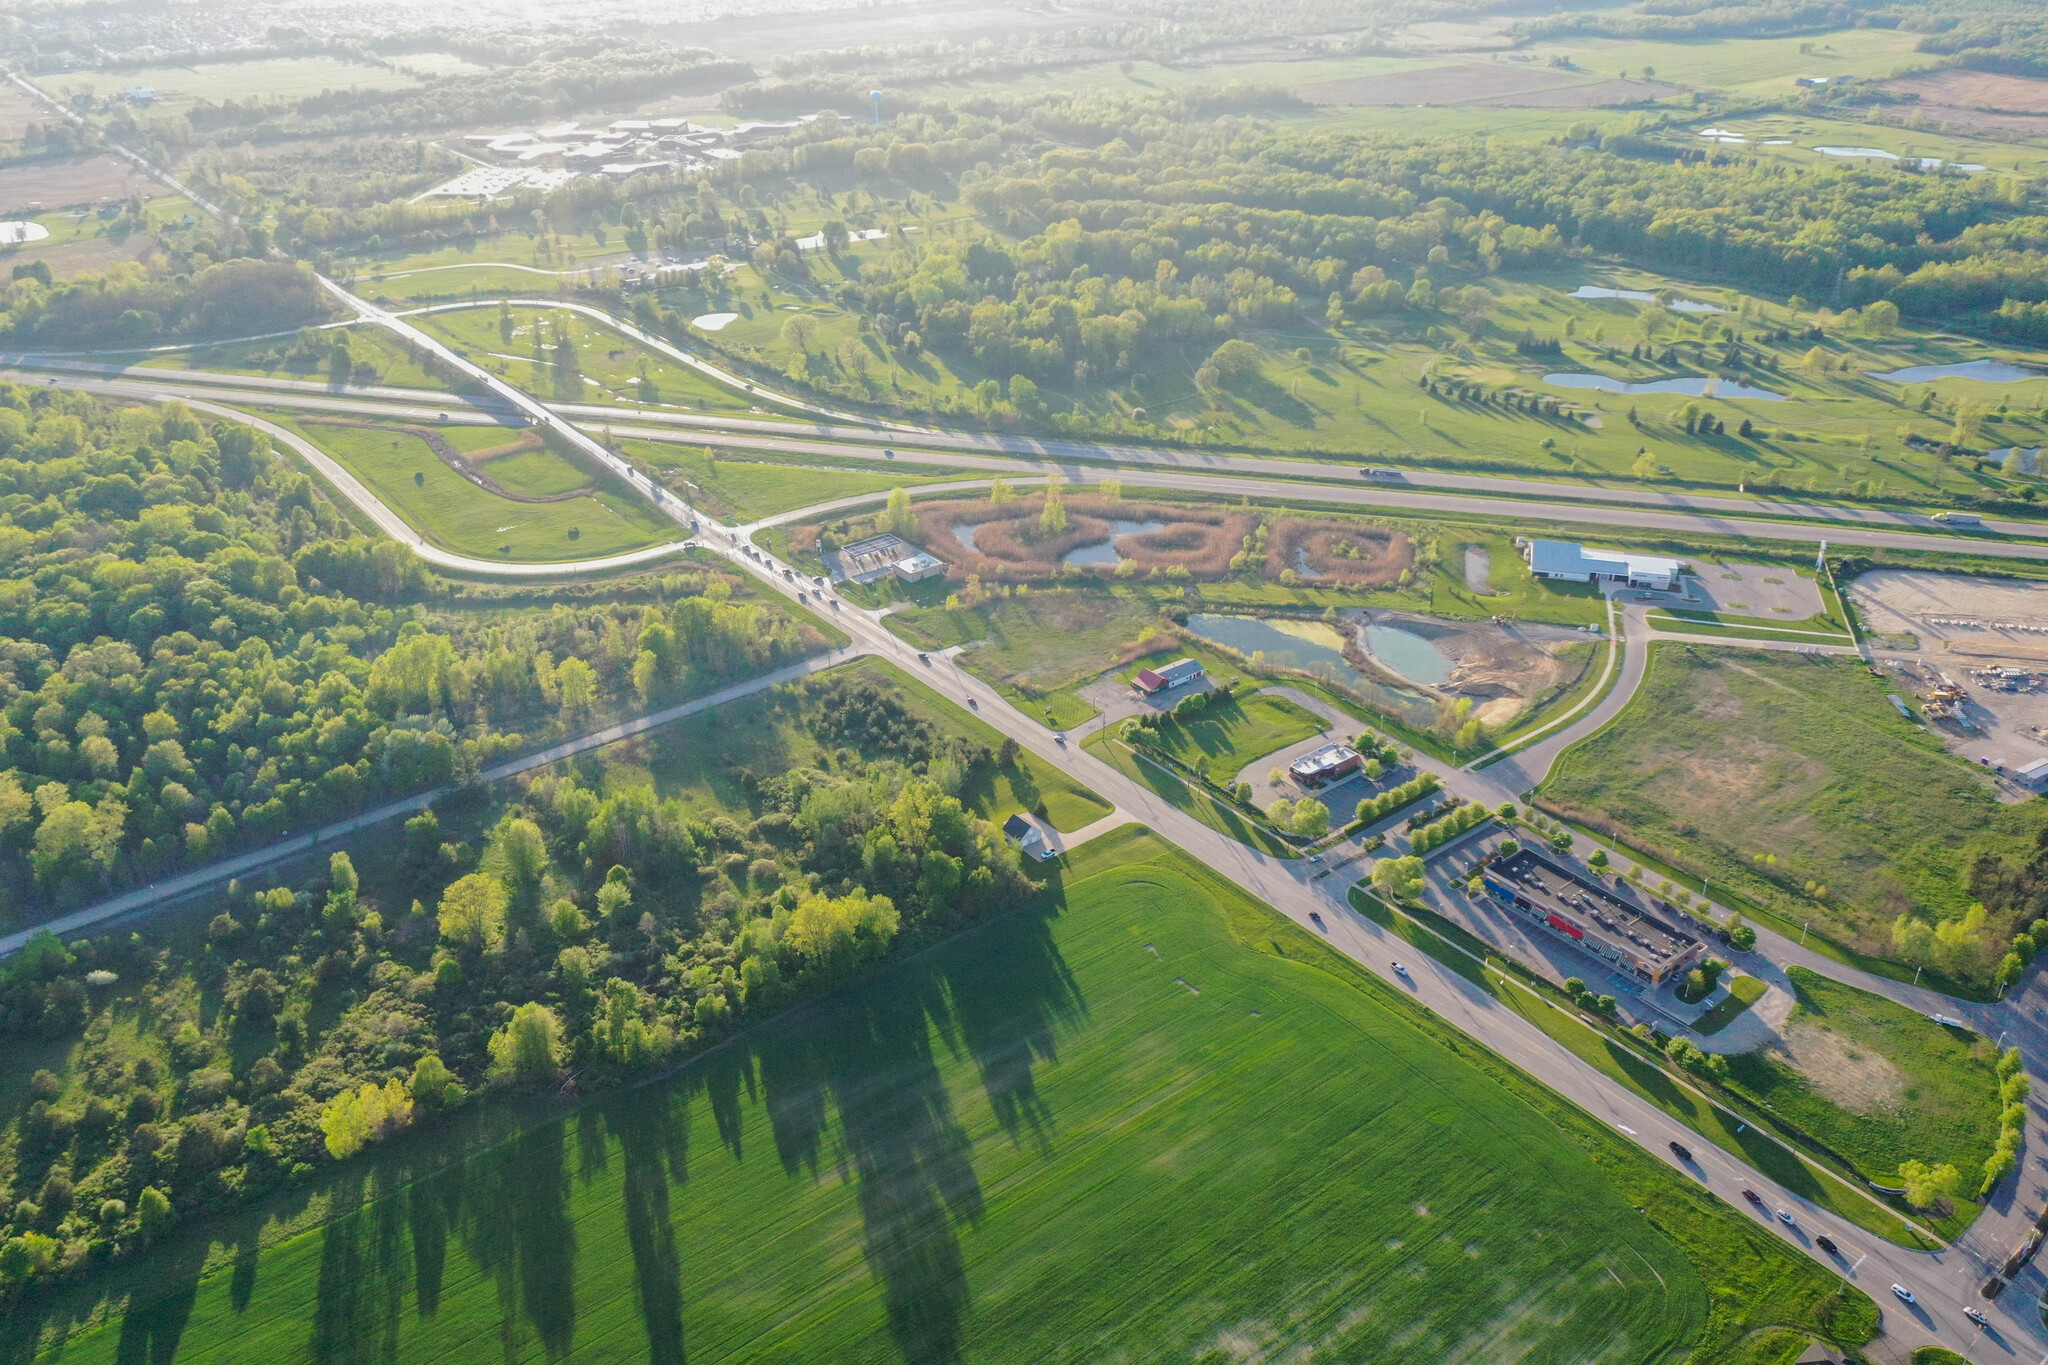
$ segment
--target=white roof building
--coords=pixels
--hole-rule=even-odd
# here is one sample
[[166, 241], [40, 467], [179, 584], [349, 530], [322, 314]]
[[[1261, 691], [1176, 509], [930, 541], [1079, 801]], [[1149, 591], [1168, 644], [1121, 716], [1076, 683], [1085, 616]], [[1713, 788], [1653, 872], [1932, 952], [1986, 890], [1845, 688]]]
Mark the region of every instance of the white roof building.
[[1576, 582], [1617, 581], [1632, 587], [1667, 590], [1674, 586], [1682, 569], [1681, 561], [1670, 558], [1631, 554], [1619, 551], [1587, 548], [1575, 542], [1540, 540], [1530, 541], [1527, 560], [1535, 577]]

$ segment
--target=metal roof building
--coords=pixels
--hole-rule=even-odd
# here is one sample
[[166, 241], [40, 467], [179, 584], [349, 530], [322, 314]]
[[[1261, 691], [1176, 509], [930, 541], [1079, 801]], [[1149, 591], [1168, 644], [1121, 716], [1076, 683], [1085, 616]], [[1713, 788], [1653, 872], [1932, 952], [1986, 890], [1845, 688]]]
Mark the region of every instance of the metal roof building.
[[1532, 573], [1539, 578], [1578, 582], [1615, 581], [1639, 588], [1668, 590], [1675, 584], [1682, 569], [1681, 561], [1670, 558], [1639, 555], [1617, 551], [1587, 548], [1575, 542], [1562, 542], [1537, 539], [1529, 542], [1528, 557]]

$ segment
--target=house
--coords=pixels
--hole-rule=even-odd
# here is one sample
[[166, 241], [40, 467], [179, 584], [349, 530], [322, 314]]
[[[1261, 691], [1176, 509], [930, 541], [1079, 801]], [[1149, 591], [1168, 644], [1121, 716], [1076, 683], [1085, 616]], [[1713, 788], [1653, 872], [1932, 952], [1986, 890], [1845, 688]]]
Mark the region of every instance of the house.
[[1577, 543], [1537, 539], [1528, 543], [1527, 559], [1536, 578], [1575, 582], [1619, 582], [1633, 588], [1668, 591], [1674, 587], [1683, 568], [1679, 560], [1584, 547]]
[[2036, 760], [2017, 769], [2014, 774], [2015, 780], [2036, 792], [2048, 787], [2048, 758]]
[[1359, 771], [1363, 765], [1363, 758], [1359, 751], [1348, 745], [1333, 743], [1321, 747], [1291, 763], [1288, 769], [1289, 776], [1299, 785], [1305, 787], [1318, 787], [1338, 781]]
[[133, 105], [148, 106], [152, 104], [156, 96], [153, 86], [139, 84], [131, 84], [123, 88], [122, 98]]
[[1008, 818], [1003, 827], [1005, 836], [1019, 847], [1021, 851], [1039, 861], [1043, 861], [1053, 856], [1053, 852], [1040, 829], [1022, 813], [1015, 813]]
[[1175, 689], [1201, 679], [1204, 675], [1204, 667], [1197, 661], [1185, 658], [1168, 664], [1157, 670], [1141, 669], [1133, 680], [1137, 690], [1148, 696]]
[[945, 574], [945, 562], [892, 534], [885, 533], [847, 545], [839, 551], [839, 570], [842, 576], [855, 582], [866, 583], [891, 575], [909, 584]]

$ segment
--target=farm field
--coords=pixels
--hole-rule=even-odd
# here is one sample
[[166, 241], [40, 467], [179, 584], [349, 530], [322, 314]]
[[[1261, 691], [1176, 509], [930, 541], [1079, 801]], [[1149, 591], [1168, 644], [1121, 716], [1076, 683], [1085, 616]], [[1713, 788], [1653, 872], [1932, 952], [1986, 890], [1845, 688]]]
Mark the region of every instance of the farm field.
[[[0, 213], [11, 217], [24, 216], [44, 222], [53, 231], [48, 245], [58, 244], [58, 222], [42, 218], [43, 212], [141, 195], [146, 201], [161, 198], [163, 186], [113, 155], [94, 155], [32, 161], [6, 168], [5, 185], [0, 187]], [[88, 230], [98, 224], [88, 218], [84, 225]]]
[[113, 1361], [140, 1338], [157, 1361], [290, 1362], [370, 1351], [391, 1362], [427, 1360], [485, 1338], [514, 1358], [692, 1360], [967, 1362], [1066, 1358], [1183, 1359], [1247, 1338], [1274, 1352], [1307, 1342], [1348, 1357], [1421, 1362], [1506, 1350], [1525, 1361], [1582, 1361], [1591, 1342], [1617, 1357], [1737, 1360], [1748, 1332], [1828, 1316], [1851, 1343], [1875, 1325], [1869, 1302], [1633, 1148], [1486, 1060], [1451, 1052], [1405, 1003], [1156, 840], [1133, 832], [1082, 851], [1044, 911], [1013, 914], [762, 1027], [666, 1081], [534, 1126], [508, 1143], [410, 1183], [397, 1157], [342, 1190], [341, 1217], [208, 1280], [164, 1281], [120, 1323], [65, 1344], [66, 1362]]
[[84, 70], [56, 73], [38, 78], [43, 88], [61, 97], [83, 92], [98, 98], [116, 97], [131, 84], [155, 88], [154, 111], [182, 110], [200, 102], [220, 103], [230, 99], [298, 99], [328, 91], [414, 89], [424, 84], [418, 77], [396, 69], [324, 56], [308, 56], [208, 63], [196, 66], [150, 66], [112, 70]]
[[[426, 537], [453, 550], [487, 559], [556, 561], [594, 558], [673, 540], [675, 530], [639, 501], [598, 486], [572, 500], [535, 503], [513, 501], [476, 486], [442, 462], [421, 437], [397, 428], [335, 425], [278, 415], [275, 419], [299, 432], [344, 465]], [[561, 481], [560, 468], [579, 473], [560, 456], [538, 452], [522, 457], [516, 478]], [[593, 484], [586, 475], [576, 487]]]
[[1974, 1178], [1998, 1138], [2001, 1109], [1992, 1041], [1975, 1035], [1964, 1036], [1902, 1006], [1795, 966], [1790, 972], [1798, 1003], [1782, 1032], [1783, 1046], [1729, 1057], [1733, 1086], [1820, 1139], [1876, 1184], [1897, 1185], [1898, 1166], [1906, 1160], [1951, 1164], [1966, 1174], [1966, 1193], [1974, 1193]]
[[[1859, 954], [1895, 961], [1894, 920], [1905, 912], [1933, 925], [1962, 919], [1975, 898], [1965, 880], [1979, 852], [2015, 848], [2042, 824], [2038, 803], [2001, 808], [1985, 775], [1947, 752], [1939, 738], [1898, 715], [1886, 700], [1886, 686], [1855, 660], [1736, 650], [1697, 651], [1668, 643], [1655, 645], [1643, 689], [1612, 725], [1567, 753], [1542, 793], [1543, 805], [1642, 849], [1694, 877], [1703, 874], [1796, 925], [1803, 921]], [[1993, 921], [1976, 939], [1925, 963], [1961, 981], [1982, 982], [1996, 963], [2013, 926]]]

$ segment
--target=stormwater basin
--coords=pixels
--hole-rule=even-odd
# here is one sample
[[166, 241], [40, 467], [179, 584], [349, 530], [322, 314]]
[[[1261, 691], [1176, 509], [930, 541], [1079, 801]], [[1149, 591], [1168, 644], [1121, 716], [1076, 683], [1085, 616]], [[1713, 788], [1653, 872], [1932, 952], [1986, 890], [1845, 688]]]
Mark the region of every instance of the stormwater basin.
[[[1144, 534], [1164, 529], [1165, 523], [1154, 521], [1140, 521], [1117, 519], [1111, 522], [1111, 534], [1107, 540], [1075, 548], [1063, 557], [1063, 564], [1082, 566], [1114, 566], [1123, 561], [1114, 548], [1117, 539], [1127, 535]], [[963, 528], [955, 527], [956, 535]]]
[[1695, 397], [1783, 401], [1784, 396], [1768, 390], [1712, 376], [1692, 376], [1663, 380], [1630, 383], [1602, 375], [1586, 373], [1545, 374], [1544, 382], [1560, 387], [1591, 389], [1626, 395], [1645, 394], [1679, 394]]
[[2029, 369], [2008, 362], [1988, 359], [1942, 365], [1913, 366], [1890, 372], [1870, 372], [1867, 377], [1899, 383], [1922, 383], [1948, 378], [1957, 378], [1996, 383], [2009, 383], [2044, 377], [2043, 372]]
[[[1655, 301], [1656, 295], [1649, 291], [1619, 289], [1583, 284], [1568, 297], [1586, 299], [1611, 298], [1648, 302]], [[1672, 311], [1688, 313], [1719, 313], [1725, 310], [1715, 305], [1689, 299], [1677, 298], [1668, 306]]]
[[1453, 662], [1429, 640], [1418, 634], [1390, 624], [1372, 623], [1364, 629], [1368, 652], [1392, 671], [1407, 679], [1430, 686], [1439, 685], [1448, 679], [1453, 669]]

